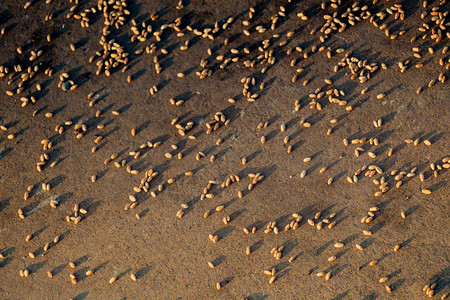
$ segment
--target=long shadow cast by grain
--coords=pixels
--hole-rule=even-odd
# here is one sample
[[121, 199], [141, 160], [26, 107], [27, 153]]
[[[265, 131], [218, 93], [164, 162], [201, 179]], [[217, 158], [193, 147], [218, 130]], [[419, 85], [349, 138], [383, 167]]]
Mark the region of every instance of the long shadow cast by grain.
[[136, 272], [136, 278], [139, 279], [143, 277], [150, 271], [151, 267], [149, 264], [148, 266], [146, 266], [140, 269]]
[[233, 226], [227, 226], [218, 230], [213, 233], [214, 236], [218, 236], [219, 240], [219, 241], [225, 238], [234, 231], [235, 227]]

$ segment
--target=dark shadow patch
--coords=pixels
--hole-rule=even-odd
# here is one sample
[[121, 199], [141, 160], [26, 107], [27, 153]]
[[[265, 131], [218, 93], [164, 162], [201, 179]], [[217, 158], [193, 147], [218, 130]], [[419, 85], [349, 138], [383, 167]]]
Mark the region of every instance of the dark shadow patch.
[[218, 236], [219, 240], [219, 241], [227, 237], [230, 233], [234, 231], [235, 227], [233, 226], [227, 226], [218, 230], [213, 233], [214, 236]]
[[398, 269], [394, 271], [393, 272], [386, 276], [389, 280], [395, 276], [401, 273], [401, 269]]
[[384, 221], [382, 221], [376, 224], [368, 230], [372, 233], [373, 234], [374, 234], [380, 230], [385, 224], [386, 222]]
[[438, 293], [445, 289], [450, 283], [450, 266], [448, 266], [441, 271], [435, 275], [430, 279], [430, 285], [434, 283], [436, 283], [435, 293], [437, 294]]
[[406, 217], [407, 217], [413, 214], [420, 206], [419, 204], [416, 204], [412, 206], [405, 211], [405, 213]]
[[48, 185], [49, 183], [52, 189], [56, 187], [64, 181], [66, 177], [62, 175], [59, 175], [55, 177], [48, 181]]
[[445, 181], [442, 181], [433, 185], [428, 188], [431, 192], [434, 192], [443, 187], [448, 185], [448, 181], [447, 180], [443, 180]]
[[8, 198], [7, 198], [3, 200], [0, 201], [0, 212], [4, 209], [10, 204], [10, 200], [13, 198], [10, 197]]
[[121, 114], [127, 111], [131, 106], [131, 104], [127, 104], [123, 106], [117, 110], [120, 114]]
[[247, 163], [251, 162], [253, 160], [263, 151], [260, 150], [258, 150], [254, 152], [245, 158], [247, 158]]
[[282, 244], [283, 247], [284, 245], [283, 256], [287, 256], [294, 250], [297, 245], [298, 247], [298, 243], [296, 239], [293, 239], [286, 241]]
[[145, 209], [139, 213], [138, 214], [140, 218], [142, 218], [146, 216], [148, 214], [149, 210], [147, 207], [146, 209]]
[[96, 174], [97, 178], [97, 180], [99, 180], [105, 176], [109, 171], [111, 169], [106, 169]]
[[34, 238], [39, 236], [43, 231], [49, 227], [49, 225], [47, 225], [43, 227], [38, 230], [32, 234], [33, 239]]
[[246, 299], [251, 300], [267, 300], [270, 295], [269, 294], [265, 294], [265, 295], [261, 293], [253, 293], [249, 295], [246, 298]]
[[70, 199], [74, 193], [70, 192], [57, 197], [55, 200], [57, 203], [57, 205], [60, 205], [64, 203]]
[[390, 285], [390, 287], [392, 291], [393, 292], [399, 289], [403, 284], [403, 283], [407, 280], [403, 278], [401, 279], [396, 280], [393, 284]]
[[220, 285], [222, 288], [228, 285], [235, 277], [234, 276], [230, 276], [226, 278], [221, 281], [220, 280]]
[[317, 163], [315, 164], [309, 168], [307, 170], [307, 174], [311, 174], [315, 172], [313, 171], [316, 171], [321, 165], [321, 163]]
[[279, 131], [278, 129], [273, 129], [275, 130], [272, 130], [269, 134], [265, 136], [266, 140], [266, 142], [270, 141], [271, 140], [277, 135]]
[[232, 221], [236, 219], [240, 216], [246, 211], [248, 210], [244, 209], [239, 209], [241, 210], [237, 210], [232, 213], [229, 215], [231, 220]]
[[26, 268], [27, 269], [29, 270], [30, 274], [36, 273], [36, 272], [44, 266], [47, 262], [47, 260], [44, 260], [46, 261], [36, 263], [31, 265]]
[[400, 246], [402, 248], [406, 246], [410, 243], [411, 243], [412, 240], [414, 240], [414, 237], [412, 237], [408, 239], [401, 243]]
[[136, 134], [139, 134], [140, 133], [147, 128], [148, 128], [149, 124], [150, 126], [151, 121], [149, 120], [148, 120], [144, 122], [136, 128]]
[[67, 104], [63, 105], [57, 108], [50, 112], [54, 115], [52, 116], [54, 116], [66, 108], [67, 105], [65, 105]]
[[102, 263], [93, 269], [94, 273], [96, 273], [102, 269], [107, 265], [109, 261], [105, 261], [107, 262]]
[[89, 295], [89, 291], [85, 291], [87, 292], [83, 292], [74, 297], [73, 300], [82, 300], [87, 299], [85, 298]]
[[346, 249], [344, 250], [339, 252], [335, 254], [335, 255], [337, 259], [345, 255], [349, 250], [350, 249]]
[[250, 249], [252, 253], [256, 251], [264, 244], [264, 240], [262, 239], [256, 242], [252, 245], [251, 244]]
[[59, 265], [52, 269], [51, 272], [53, 275], [54, 276], [55, 276], [61, 272], [68, 264], [66, 263]]
[[226, 258], [226, 256], [222, 255], [218, 257], [211, 262], [214, 264], [212, 265], [217, 266], [224, 262]]
[[150, 271], [151, 267], [152, 266], [146, 266], [140, 269], [136, 272], [136, 278], [139, 279], [143, 277]]
[[4, 158], [5, 156], [11, 152], [14, 148], [10, 147], [6, 147], [8, 148], [0, 149], [0, 159]]
[[322, 253], [330, 246], [334, 244], [333, 241], [328, 241], [330, 242], [327, 242], [321, 246], [317, 249], [316, 250], [314, 254], [317, 256], [318, 256]]
[[130, 268], [126, 270], [116, 276], [117, 279], [115, 280], [118, 280], [125, 276], [126, 274], [131, 272], [133, 270]]
[[349, 264], [346, 264], [339, 266], [335, 268], [332, 272], [332, 276], [334, 277], [336, 276], [344, 270], [348, 265]]
[[364, 248], [365, 249], [374, 243], [375, 239], [371, 237], [369, 238], [368, 238], [359, 244]]
[[75, 265], [78, 266], [87, 261], [88, 259], [88, 255], [85, 255], [81, 257], [74, 261]]

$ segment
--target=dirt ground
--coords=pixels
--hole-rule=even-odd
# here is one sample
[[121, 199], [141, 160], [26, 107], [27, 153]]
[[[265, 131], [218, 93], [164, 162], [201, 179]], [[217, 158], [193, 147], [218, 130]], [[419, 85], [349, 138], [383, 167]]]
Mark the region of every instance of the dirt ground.
[[[111, 70], [111, 75], [96, 74], [99, 57], [91, 64], [88, 58], [104, 48], [100, 45], [105, 15], [91, 12], [89, 28], [79, 26], [81, 21], [70, 15], [72, 2], [38, 0], [25, 10], [26, 1], [0, 1], [0, 27], [6, 30], [0, 38], [0, 64], [9, 69], [0, 82], [0, 184], [0, 299], [427, 299], [422, 287], [436, 283], [434, 298], [439, 299], [450, 291], [448, 154], [449, 102], [449, 75], [448, 28], [448, 4], [430, 0], [425, 9], [422, 1], [361, 1], [355, 10], [350, 0], [334, 9], [328, 0], [322, 10], [320, 1], [183, 1], [183, 8], [176, 9], [178, 2], [156, 0], [126, 1], [129, 12], [122, 27], [111, 28], [107, 40], [116, 39], [129, 55], [128, 70], [122, 73], [123, 63]], [[348, 8], [359, 16], [365, 4], [372, 16], [400, 3], [404, 21], [389, 14], [377, 23], [389, 29], [389, 37], [366, 18], [352, 26], [341, 16]], [[349, 65], [334, 69], [347, 55], [377, 66], [366, 83], [353, 78]], [[344, 32], [331, 31], [322, 42], [320, 29], [333, 13], [348, 26]], [[143, 22], [153, 27], [146, 41], [132, 41], [132, 18], [141, 32]], [[78, 88], [66, 91], [57, 86], [64, 71]], [[149, 182], [148, 192], [136, 190], [150, 169], [159, 174]], [[22, 83], [23, 92], [16, 94], [28, 66], [39, 66], [33, 77]], [[78, 14], [97, 5], [97, 1], [81, 1], [72, 13]], [[224, 115], [216, 130], [207, 134], [207, 126], [219, 111]], [[440, 29], [430, 17], [435, 6], [445, 16]], [[249, 94], [259, 94], [253, 103], [244, 96], [242, 78], [249, 78]], [[192, 128], [183, 135], [170, 122], [175, 118], [182, 127], [193, 121]], [[208, 60], [206, 68], [212, 74], [200, 80], [201, 59]], [[210, 39], [205, 28], [214, 28], [217, 21], [219, 30]], [[40, 173], [36, 167], [43, 154], [48, 156]], [[437, 42], [429, 37], [439, 29], [443, 39]], [[374, 180], [384, 181], [389, 190], [382, 192]], [[240, 59], [220, 68], [228, 57]], [[148, 143], [162, 142], [159, 147], [139, 147]], [[157, 49], [153, 54], [144, 50], [153, 43]], [[51, 149], [43, 149], [42, 139], [51, 142]], [[184, 100], [183, 105], [172, 105], [169, 99]], [[32, 50], [43, 54], [31, 62]], [[294, 212], [303, 218], [295, 227]], [[328, 100], [331, 96], [343, 101], [338, 105]], [[235, 18], [225, 30], [222, 25], [231, 17]], [[172, 26], [180, 16], [179, 33]], [[380, 167], [370, 179], [371, 166]], [[280, 17], [272, 31], [273, 15]], [[207, 191], [203, 191], [210, 181], [217, 182]], [[19, 63], [23, 71], [11, 75]], [[275, 258], [273, 248], [281, 251], [281, 257]], [[296, 15], [302, 12], [309, 18], [305, 21]], [[329, 96], [333, 88], [344, 92]], [[157, 75], [155, 56], [162, 71]], [[360, 222], [372, 214], [371, 223]], [[266, 230], [267, 223], [275, 221], [271, 230]], [[158, 90], [153, 96], [149, 91], [155, 85]], [[53, 77], [43, 73], [52, 67]], [[262, 59], [274, 57], [273, 65]], [[188, 50], [179, 49], [189, 40]], [[259, 24], [268, 30], [259, 34]], [[372, 123], [381, 118], [380, 128]], [[108, 165], [104, 161], [117, 153]], [[275, 269], [274, 276], [263, 273]], [[246, 68], [245, 61], [256, 63]]]

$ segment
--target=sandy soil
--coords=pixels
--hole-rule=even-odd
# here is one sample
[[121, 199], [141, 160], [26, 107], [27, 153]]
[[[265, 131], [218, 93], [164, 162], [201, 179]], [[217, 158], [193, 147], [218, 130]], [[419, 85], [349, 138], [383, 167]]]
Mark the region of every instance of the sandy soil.
[[[319, 39], [324, 33], [309, 34], [325, 25], [324, 14], [343, 13], [349, 6], [320, 8], [320, 1], [185, 1], [182, 10], [176, 10], [177, 1], [129, 1], [125, 24], [109, 34], [129, 52], [128, 70], [122, 74], [122, 64], [108, 75], [96, 75], [97, 65], [87, 60], [99, 50], [104, 20], [101, 14], [92, 14], [89, 28], [82, 28], [74, 17], [66, 18], [73, 3], [58, 0], [48, 4], [41, 0], [24, 9], [25, 1], [0, 1], [0, 25], [6, 32], [0, 39], [0, 64], [12, 70], [0, 80], [0, 123], [7, 131], [0, 131], [0, 254], [0, 299], [423, 299], [428, 298], [422, 287], [436, 283], [435, 299], [449, 292], [450, 277], [448, 219], [449, 205], [448, 172], [443, 159], [449, 155], [448, 81], [439, 82], [439, 76], [449, 76], [446, 28], [438, 44], [417, 29], [424, 23], [434, 25], [429, 16], [424, 21], [419, 16], [440, 4], [434, 0], [424, 9], [421, 1], [363, 2], [373, 16], [395, 3], [402, 3], [405, 14], [403, 22], [389, 15], [377, 25], [387, 24], [391, 35], [405, 34], [393, 40], [366, 19], [340, 33], [332, 32], [323, 43]], [[366, 83], [353, 80], [348, 66], [333, 70], [349, 50], [357, 58], [379, 66]], [[328, 102], [328, 94], [317, 100], [323, 109], [310, 109], [310, 94], [320, 94], [318, 90], [340, 89], [346, 94], [337, 98], [348, 103], [342, 106]], [[146, 42], [131, 42], [131, 19], [151, 25], [153, 30]], [[220, 29], [229, 17], [235, 17], [229, 27], [214, 34], [214, 40], [195, 35], [186, 26], [203, 31], [219, 22]], [[243, 95], [241, 79], [250, 76], [256, 80], [250, 92], [260, 94], [253, 104]], [[222, 112], [230, 123], [206, 135], [207, 125], [217, 112]], [[269, 38], [275, 64], [261, 63], [259, 46]], [[357, 182], [349, 183], [356, 171], [370, 165], [381, 167], [381, 173], [369, 179], [362, 170]], [[35, 76], [24, 83], [22, 94], [16, 94], [21, 75], [32, 65], [40, 66]], [[180, 38], [172, 28], [164, 29], [159, 42], [152, 33], [181, 16]], [[149, 192], [134, 192], [149, 169], [159, 173], [149, 184]], [[66, 71], [77, 86], [75, 90], [63, 91], [58, 86], [59, 76]], [[194, 121], [193, 128], [182, 137], [170, 122], [178, 116], [181, 126]], [[200, 59], [207, 59], [212, 75], [202, 80], [195, 74], [202, 71]], [[66, 216], [75, 216], [74, 205], [87, 211], [79, 223], [66, 221]], [[383, 176], [390, 189], [378, 197], [373, 195], [381, 189], [372, 181]], [[282, 4], [286, 9], [272, 32], [270, 17], [278, 13]], [[222, 69], [219, 55], [241, 58]], [[303, 216], [296, 229], [284, 230], [293, 220], [293, 212]], [[370, 224], [360, 223], [371, 207], [378, 207]], [[81, 1], [74, 14], [96, 5], [96, 1]], [[158, 48], [155, 54], [134, 54], [152, 43]], [[400, 189], [392, 171], [411, 173], [412, 177], [404, 176]], [[207, 193], [215, 197], [200, 200], [209, 181], [217, 181]], [[251, 173], [265, 176], [249, 190]], [[275, 221], [279, 234], [264, 232], [268, 223]], [[241, 178], [224, 189], [221, 185], [233, 174]], [[45, 152], [49, 157], [39, 173], [36, 164]], [[15, 75], [8, 85], [8, 77], [19, 63], [24, 72]], [[20, 98], [33, 96], [36, 101], [22, 108]], [[130, 195], [135, 195], [137, 206], [125, 211]], [[280, 259], [276, 259], [270, 249], [285, 246]], [[138, 148], [146, 142], [162, 142], [158, 148]], [[264, 271], [274, 268], [276, 273], [272, 285]], [[30, 63], [31, 52], [41, 49], [44, 54]], [[163, 72], [156, 74], [154, 56], [158, 57]], [[421, 59], [413, 55], [412, 47], [420, 47]], [[43, 151], [44, 138], [52, 143], [52, 148]], [[366, 144], [354, 145], [352, 140], [367, 138]], [[170, 99], [186, 101], [181, 106], [171, 105]], [[401, 73], [398, 62], [411, 61]], [[244, 66], [246, 60], [257, 62], [253, 69]], [[259, 24], [268, 29], [265, 33], [254, 32]], [[115, 153], [119, 156], [107, 165], [103, 162]], [[256, 233], [245, 234], [243, 229], [256, 227]], [[51, 77], [43, 73], [50, 66], [55, 72]], [[353, 152], [358, 146], [364, 149], [357, 158]], [[306, 21], [296, 17], [302, 11], [310, 20]], [[249, 7], [255, 7], [254, 17], [249, 20]], [[155, 85], [159, 91], [152, 96], [148, 90]], [[419, 145], [405, 143], [406, 139], [419, 140]], [[376, 128], [372, 122], [381, 118], [382, 126]], [[65, 128], [61, 134], [55, 131], [57, 124]], [[217, 244], [210, 241], [209, 235], [218, 236]], [[268, 127], [258, 129], [258, 124], [268, 121]], [[440, 6], [440, 12], [448, 11], [448, 4]], [[378, 146], [369, 143], [370, 139], [378, 138]], [[160, 19], [151, 21], [151, 13], [156, 13]], [[43, 183], [51, 185], [49, 191], [42, 190]], [[189, 40], [188, 51], [179, 50]], [[140, 150], [138, 159], [128, 154]], [[23, 195], [32, 184], [27, 201]], [[336, 242], [343, 242], [343, 248], [334, 248]], [[127, 173], [127, 166], [140, 174]], [[329, 273], [329, 280], [316, 274]], [[326, 222], [337, 222], [330, 230]], [[85, 132], [74, 125], [86, 125]], [[351, 142], [346, 148], [343, 144], [344, 138]], [[206, 157], [195, 159], [200, 151]], [[26, 269], [29, 277], [19, 275]], [[126, 166], [116, 167], [123, 159]], [[52, 21], [44, 20], [52, 12]], [[295, 109], [296, 99], [302, 108]]]

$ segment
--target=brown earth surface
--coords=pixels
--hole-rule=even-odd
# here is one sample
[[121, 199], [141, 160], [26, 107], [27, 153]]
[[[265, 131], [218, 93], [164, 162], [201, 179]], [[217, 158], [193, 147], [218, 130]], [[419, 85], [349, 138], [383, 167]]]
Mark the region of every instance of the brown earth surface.
[[[378, 25], [387, 24], [389, 37], [366, 18], [352, 26], [342, 15], [353, 2], [333, 8], [328, 0], [323, 10], [319, 1], [183, 1], [183, 9], [176, 9], [177, 1], [126, 1], [128, 10], [123, 26], [112, 28], [106, 40], [116, 39], [128, 54], [128, 70], [122, 74], [123, 64], [113, 69], [110, 76], [96, 74], [98, 60], [90, 64], [88, 58], [104, 48], [99, 44], [105, 19], [102, 13], [90, 14], [90, 26], [86, 29], [70, 12], [74, 2], [38, 0], [24, 10], [25, 1], [0, 1], [0, 27], [6, 30], [0, 38], [0, 64], [10, 70], [0, 81], [0, 123], [6, 130], [0, 130], [0, 254], [0, 299], [427, 299], [423, 286], [435, 283], [435, 299], [449, 292], [450, 279], [448, 214], [449, 210], [448, 169], [449, 86], [442, 76], [449, 76], [448, 28], [448, 4], [431, 0], [425, 9], [422, 1], [360, 1], [359, 8], [365, 5], [372, 16], [384, 10], [386, 18], [374, 18]], [[350, 50], [352, 57], [379, 66], [363, 84], [353, 78], [348, 65], [334, 69]], [[330, 32], [322, 42], [320, 29], [333, 13], [348, 26], [344, 32]], [[142, 31], [142, 22], [153, 27], [145, 42], [132, 41], [132, 18]], [[444, 19], [439, 43], [431, 39], [432, 30], [439, 30], [431, 15], [434, 6]], [[255, 78], [250, 94], [260, 94], [253, 103], [243, 95], [241, 78]], [[207, 126], [218, 111], [230, 122], [207, 134]], [[159, 174], [149, 182], [148, 192], [134, 191], [150, 168]], [[318, 93], [333, 89], [342, 90], [341, 105], [330, 102], [327, 94], [317, 100]], [[66, 92], [57, 86], [64, 71], [78, 88]], [[219, 29], [212, 40], [187, 29], [213, 28], [216, 21]], [[23, 92], [15, 93], [28, 66], [39, 66], [34, 76], [23, 83]], [[160, 34], [160, 42], [153, 34], [180, 16], [180, 37], [172, 25]], [[404, 21], [385, 11], [394, 4], [403, 4]], [[81, 1], [72, 13], [78, 14], [97, 5], [97, 1]], [[178, 125], [194, 124], [183, 137], [170, 122], [178, 116]], [[363, 166], [378, 166], [382, 171], [369, 178], [367, 168], [349, 183]], [[390, 190], [374, 197], [380, 189], [373, 181], [384, 177]], [[209, 60], [205, 67], [213, 73], [204, 79], [199, 79], [201, 59]], [[360, 223], [371, 207], [378, 207], [370, 224]], [[407, 172], [399, 189], [392, 171]], [[76, 212], [82, 220], [66, 222], [66, 216], [75, 217], [74, 205], [88, 212]], [[35, 166], [45, 152], [49, 156], [40, 173]], [[221, 68], [220, 56], [240, 59]], [[154, 42], [156, 53], [135, 54]], [[271, 285], [264, 271], [274, 268], [276, 279]], [[249, 191], [251, 173], [263, 175]], [[279, 233], [265, 231], [267, 223], [275, 221]], [[130, 195], [136, 196], [136, 207], [125, 210]], [[158, 148], [139, 148], [148, 142], [162, 142]], [[276, 259], [270, 249], [283, 247], [281, 258]], [[29, 60], [32, 51], [44, 50], [34, 62]], [[223, 187], [230, 175], [236, 175], [241, 179]], [[293, 212], [303, 216], [296, 229], [294, 223]], [[156, 74], [154, 57], [158, 57], [162, 72]], [[276, 58], [273, 64], [262, 62], [263, 56]], [[51, 149], [43, 150], [44, 138], [52, 143]], [[230, 17], [235, 17], [226, 30], [221, 27]], [[170, 104], [170, 99], [186, 101], [180, 106]], [[266, 49], [258, 49], [266, 38], [270, 41]], [[208, 191], [203, 191], [210, 181], [218, 182]], [[148, 89], [156, 85], [159, 91], [152, 96]], [[272, 31], [272, 15], [280, 17]], [[103, 162], [115, 154], [119, 156], [107, 165]], [[23, 70], [9, 77], [19, 63]], [[357, 145], [350, 141], [364, 138], [368, 141]], [[296, 15], [302, 11], [309, 19], [304, 21]], [[372, 121], [382, 119], [382, 127], [375, 127]], [[53, 68], [53, 76], [44, 75], [46, 68]], [[246, 67], [244, 61], [256, 61], [254, 67]], [[255, 227], [257, 232], [246, 234], [243, 230]], [[29, 104], [22, 107], [21, 97], [27, 97]], [[358, 157], [353, 153], [358, 146], [363, 149]], [[415, 56], [412, 47], [419, 47], [420, 56]], [[42, 190], [42, 183], [51, 185], [49, 191]], [[215, 197], [200, 200], [205, 192]], [[249, 8], [255, 9], [253, 18], [249, 19]], [[188, 51], [179, 49], [188, 40]], [[23, 197], [30, 184], [29, 200]], [[267, 127], [257, 129], [259, 124], [268, 121]], [[63, 127], [61, 134], [55, 131], [57, 124]], [[209, 235], [217, 236], [217, 243], [211, 242]], [[343, 242], [343, 248], [334, 248], [336, 242]], [[257, 33], [258, 25], [268, 29]], [[405, 140], [419, 140], [417, 146]], [[332, 277], [318, 277], [319, 271]], [[363, 10], [352, 9], [358, 17]], [[327, 222], [337, 222], [330, 230]], [[201, 151], [206, 157], [195, 159]], [[376, 137], [378, 145], [368, 142]], [[344, 137], [351, 145], [343, 146]], [[136, 159], [131, 153], [141, 151]], [[19, 274], [26, 270], [28, 278]]]

